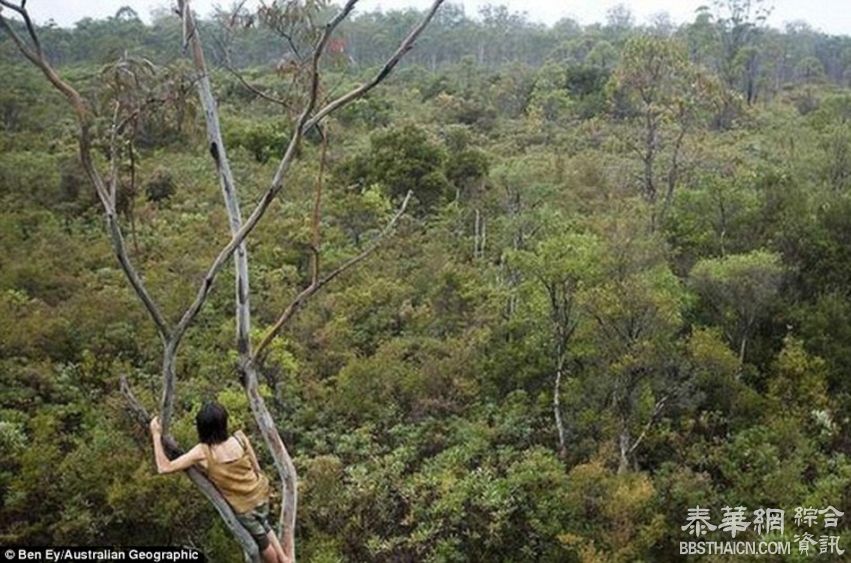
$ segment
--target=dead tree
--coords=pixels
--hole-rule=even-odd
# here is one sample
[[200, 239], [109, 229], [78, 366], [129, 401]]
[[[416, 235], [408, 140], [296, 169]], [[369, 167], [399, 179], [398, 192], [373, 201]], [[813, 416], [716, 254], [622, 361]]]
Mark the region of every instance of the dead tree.
[[[175, 404], [176, 362], [181, 341], [204, 306], [221, 270], [233, 258], [235, 273], [236, 342], [239, 358], [237, 370], [254, 418], [273, 459], [282, 491], [282, 505], [278, 529], [282, 545], [290, 558], [295, 561], [294, 534], [297, 504], [297, 474], [292, 460], [258, 388], [258, 374], [267, 346], [284, 328], [300, 307], [329, 282], [367, 257], [393, 228], [404, 211], [409, 198], [405, 198], [397, 212], [384, 229], [362, 252], [327, 274], [322, 274], [319, 267], [319, 248], [313, 247], [311, 282], [291, 302], [253, 351], [250, 338], [250, 293], [246, 239], [287, 184], [288, 171], [296, 158], [305, 133], [321, 124], [327, 116], [366, 94], [390, 74], [432, 19], [443, 0], [435, 0], [421, 21], [413, 28], [381, 68], [371, 79], [340, 96], [323, 104], [319, 99], [321, 59], [336, 28], [353, 10], [358, 0], [348, 0], [334, 17], [325, 24], [306, 65], [309, 87], [282, 157], [269, 185], [247, 219], [243, 220], [234, 180], [220, 128], [218, 111], [206, 64], [200, 35], [187, 0], [178, 0], [178, 13], [183, 23], [183, 46], [191, 55], [199, 97], [204, 113], [209, 151], [214, 161], [229, 221], [231, 239], [218, 252], [203, 277], [194, 299], [174, 323], [167, 321], [129, 257], [116, 210], [117, 175], [116, 146], [124, 124], [117, 111], [112, 120], [109, 174], [103, 176], [93, 158], [93, 129], [96, 116], [91, 106], [72, 85], [61, 77], [45, 56], [37, 30], [26, 8], [26, 0], [16, 4], [8, 0], [0, 0], [0, 26], [26, 58], [43, 73], [52, 86], [62, 94], [72, 107], [77, 121], [79, 158], [103, 208], [112, 247], [122, 271], [155, 325], [162, 344], [162, 393], [159, 407], [164, 446], [170, 456], [179, 455], [180, 447], [169, 434]], [[202, 473], [193, 469], [187, 474], [217, 510], [250, 560], [259, 561], [257, 546], [245, 529], [237, 522], [229, 505]], [[128, 401], [130, 411], [145, 424], [150, 416], [134, 397], [127, 381], [122, 378], [122, 390]], [[18, 32], [2, 10], [8, 10], [20, 18], [26, 33]], [[317, 227], [321, 190], [321, 181], [317, 186], [314, 220]]]

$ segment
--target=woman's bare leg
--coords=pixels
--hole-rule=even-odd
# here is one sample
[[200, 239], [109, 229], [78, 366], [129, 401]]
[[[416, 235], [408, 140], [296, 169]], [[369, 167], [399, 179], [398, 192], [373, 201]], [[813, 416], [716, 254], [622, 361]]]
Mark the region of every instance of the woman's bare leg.
[[264, 562], [265, 563], [285, 563], [279, 559], [278, 554], [273, 544], [270, 543], [265, 549], [261, 551], [261, 556]]
[[280, 563], [290, 563], [290, 559], [286, 555], [282, 547], [276, 534], [272, 531], [268, 532], [268, 537], [270, 542], [270, 546], [274, 547], [275, 551], [277, 552]]

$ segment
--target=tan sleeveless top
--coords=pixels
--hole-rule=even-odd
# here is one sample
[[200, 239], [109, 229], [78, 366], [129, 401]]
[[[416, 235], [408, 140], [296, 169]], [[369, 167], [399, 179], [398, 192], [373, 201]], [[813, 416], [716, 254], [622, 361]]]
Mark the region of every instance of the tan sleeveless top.
[[245, 444], [237, 432], [234, 436], [240, 444], [243, 451], [240, 457], [226, 462], [220, 462], [215, 459], [209, 445], [204, 443], [204, 448], [207, 464], [207, 476], [225, 498], [236, 513], [244, 513], [267, 501], [269, 496], [269, 482], [265, 474], [256, 472], [252, 464], [250, 455]]

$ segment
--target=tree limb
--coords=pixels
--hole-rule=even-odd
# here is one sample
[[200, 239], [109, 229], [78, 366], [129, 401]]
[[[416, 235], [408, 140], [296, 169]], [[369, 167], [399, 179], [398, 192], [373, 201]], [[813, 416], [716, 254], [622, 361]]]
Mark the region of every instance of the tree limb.
[[630, 454], [637, 448], [645, 437], [650, 428], [662, 410], [670, 395], [666, 394], [655, 404], [653, 413], [640, 434], [633, 443], [627, 452]]
[[[231, 60], [229, 44], [230, 40], [219, 40], [214, 38], [214, 41], [222, 51], [223, 59], [222, 66], [237, 79], [248, 90], [261, 98], [288, 109], [289, 103], [282, 99], [272, 95], [249, 83], [242, 74], [234, 66]], [[228, 27], [228, 37], [230, 37], [229, 31], [243, 6], [247, 0], [242, 0], [235, 8], [231, 16]]]
[[228, 59], [229, 55], [225, 55], [226, 59], [222, 66], [231, 74], [248, 90], [260, 98], [281, 106], [286, 109], [289, 107], [289, 103], [282, 99], [272, 95], [249, 83], [241, 73], [233, 67]]
[[112, 208], [115, 209], [117, 205], [117, 191], [119, 180], [119, 168], [117, 143], [118, 133], [118, 118], [121, 107], [120, 102], [116, 101], [114, 107], [109, 145], [110, 177], [109, 189], [110, 201]]
[[385, 79], [408, 51], [412, 49], [416, 40], [429, 23], [444, 0], [435, 0], [424, 18], [406, 37], [394, 53], [371, 80], [364, 84], [357, 87], [324, 106], [317, 113], [306, 125], [307, 131], [329, 114], [336, 110], [361, 97]]
[[68, 83], [59, 76], [44, 56], [34, 28], [25, 8], [12, 5], [6, 0], [0, 0], [0, 4], [20, 14], [26, 23], [32, 42], [37, 47], [35, 51], [31, 50], [11, 27], [7, 19], [0, 14], [0, 25], [11, 38], [22, 54], [34, 64], [57, 90], [65, 96], [75, 112], [79, 127], [78, 141], [80, 160], [90, 180], [94, 186], [105, 212], [114, 251], [124, 273], [137, 295], [143, 303], [155, 325], [162, 340], [167, 341], [170, 335], [168, 324], [148, 292], [135, 268], [129, 259], [108, 189], [94, 166], [91, 155], [91, 140], [90, 129], [93, 118], [88, 106], [80, 94]]
[[[185, 6], [189, 0], [179, 0], [179, 5], [185, 19], [184, 28], [190, 35], [183, 40], [189, 42], [192, 50], [192, 57], [195, 68], [198, 73], [197, 88], [204, 111], [209, 147], [214, 160], [229, 220], [232, 236], [239, 232], [242, 225], [241, 212], [236, 193], [235, 183], [222, 136], [217, 106], [213, 94], [199, 35], [190, 9]], [[250, 322], [247, 251], [244, 239], [237, 244], [235, 262], [237, 323], [237, 346], [240, 351], [247, 350], [250, 345], [249, 340]]]
[[[314, 126], [330, 113], [361, 97], [383, 80], [396, 65], [404, 54], [411, 49], [415, 40], [430, 21], [443, 0], [436, 0], [425, 18], [407, 37], [373, 80], [330, 103], [310, 118], [317, 100], [319, 82], [318, 63], [325, 46], [333, 30], [342, 20], [342, 16], [351, 12], [358, 0], [349, 0], [340, 13], [328, 23], [314, 53], [312, 63], [312, 82], [307, 104], [302, 112], [270, 185], [251, 214], [216, 257], [204, 277], [193, 302], [182, 316], [174, 330], [173, 338], [179, 343], [188, 328], [201, 309], [209, 294], [215, 279], [223, 266], [264, 215], [273, 200], [284, 187], [284, 178], [290, 167], [305, 132]], [[187, 28], [187, 32], [191, 38], [191, 28]]]
[[312, 283], [315, 283], [319, 275], [320, 261], [320, 233], [321, 207], [323, 187], [323, 177], [327, 158], [328, 136], [328, 132], [327, 127], [318, 126], [318, 129], [322, 136], [322, 140], [319, 167], [314, 193], [314, 203], [311, 220], [311, 248], [312, 252], [311, 263], [311, 277]]
[[[312, 82], [309, 97], [292, 134], [286, 150], [280, 162], [270, 185], [249, 217], [233, 234], [231, 239], [215, 258], [204, 277], [193, 302], [185, 311], [174, 330], [173, 338], [177, 345], [194, 319], [200, 311], [210, 292], [214, 281], [223, 266], [260, 220], [284, 185], [284, 178], [294, 159], [304, 133], [307, 129], [305, 125], [315, 106], [318, 93], [319, 77], [318, 68], [319, 60], [330, 35], [342, 19], [339, 14], [326, 27], [325, 32], [318, 43], [312, 59]], [[185, 41], [188, 46], [196, 32], [186, 0], [181, 0], [181, 12], [184, 18]], [[349, 0], [340, 13], [349, 14], [358, 0]], [[231, 219], [232, 227], [235, 222]], [[195, 43], [200, 47], [200, 42]]]
[[0, 0], [0, 6], [5, 7], [19, 14], [23, 20], [27, 29], [27, 31], [35, 47], [35, 53], [38, 58], [43, 58], [43, 51], [34, 26], [28, 13], [25, 7], [26, 0], [22, 0], [20, 6], [13, 4], [7, 0]]
[[254, 354], [254, 359], [262, 363], [268, 346], [307, 299], [338, 276], [363, 260], [376, 250], [385, 236], [392, 231], [399, 219], [404, 213], [413, 192], [409, 191], [397, 212], [382, 230], [361, 253], [351, 258], [325, 276], [315, 278], [311, 284], [299, 293], [287, 307], [277, 321], [267, 332], [258, 345]]

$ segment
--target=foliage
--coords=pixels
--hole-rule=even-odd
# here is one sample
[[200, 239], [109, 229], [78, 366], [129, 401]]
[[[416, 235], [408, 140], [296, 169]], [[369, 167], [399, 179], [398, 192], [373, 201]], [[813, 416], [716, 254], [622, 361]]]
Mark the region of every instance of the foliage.
[[155, 202], [160, 202], [168, 199], [175, 194], [175, 182], [173, 177], [167, 169], [162, 168], [158, 168], [153, 172], [152, 176], [145, 185], [145, 194], [148, 201]]
[[[398, 201], [410, 191], [419, 202], [422, 210], [429, 211], [447, 200], [449, 193], [449, 184], [445, 174], [446, 152], [440, 145], [430, 139], [425, 130], [414, 125], [410, 124], [400, 127], [394, 127], [378, 131], [371, 136], [368, 150], [344, 163], [341, 168], [340, 177], [345, 182], [358, 184], [363, 188], [376, 184], [380, 186], [388, 196]], [[460, 179], [465, 178], [462, 171]]]
[[[300, 477], [299, 555], [309, 561], [676, 561], [688, 507], [848, 506], [851, 390], [851, 113], [849, 37], [830, 37], [798, 23], [776, 31], [738, 0], [698, 10], [692, 23], [636, 25], [626, 8], [613, 9], [606, 24], [536, 24], [506, 8], [485, 7], [478, 18], [446, 5], [382, 91], [374, 91], [329, 121], [321, 206], [323, 271], [329, 271], [368, 246], [409, 190], [415, 200], [376, 253], [317, 293], [270, 349], [260, 388], [293, 452]], [[77, 133], [59, 98], [2, 35], [0, 118], [0, 544], [196, 545], [213, 561], [242, 561], [240, 552], [213, 510], [184, 477], [154, 475], [148, 442], [125, 412], [117, 377], [125, 373], [149, 408], [160, 399], [160, 342], [119, 269], [74, 146]], [[115, 103], [138, 117], [125, 125], [118, 187], [130, 255], [169, 320], [190, 302], [207, 265], [230, 233], [197, 104], [194, 77], [186, 62], [175, 62], [183, 31], [171, 13], [158, 13], [149, 25], [125, 8], [111, 18], [41, 28], [45, 52], [94, 102], [95, 159], [105, 158]], [[324, 2], [295, 3], [282, 19], [269, 12], [201, 22], [200, 32], [218, 47], [208, 51], [224, 135], [244, 206], [258, 199], [283, 147], [287, 110], [247, 88], [232, 71], [266, 94], [286, 98], [295, 56], [284, 38], [292, 30], [296, 49], [312, 39], [333, 7]], [[269, 215], [248, 240], [254, 330], [261, 334], [310, 280], [311, 223], [322, 147], [311, 130]], [[227, 404], [234, 424], [256, 436], [234, 369], [233, 288], [221, 282], [181, 351], [175, 433], [184, 444], [194, 439], [194, 410], [208, 397]], [[321, 96], [327, 98], [368, 79], [418, 16], [412, 10], [360, 13], [342, 26]], [[567, 448], [560, 456], [553, 403], [560, 354], [564, 369], [559, 396]], [[258, 444], [261, 465], [270, 468], [271, 456]]]

